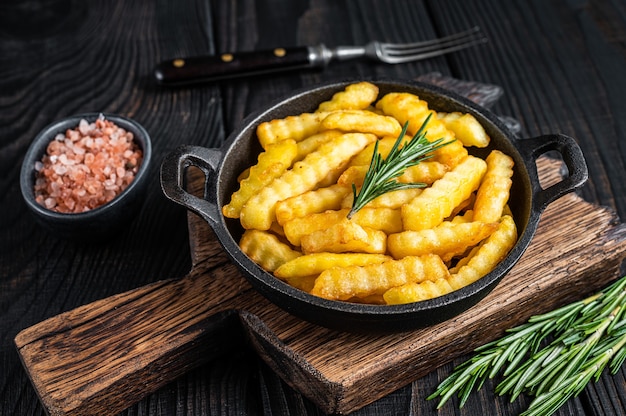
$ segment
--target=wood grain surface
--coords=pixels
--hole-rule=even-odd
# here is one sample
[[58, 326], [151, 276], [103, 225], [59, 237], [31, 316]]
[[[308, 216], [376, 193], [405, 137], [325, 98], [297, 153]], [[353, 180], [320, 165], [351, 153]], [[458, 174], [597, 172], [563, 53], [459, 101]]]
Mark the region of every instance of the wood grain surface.
[[[194, 265], [189, 275], [182, 279], [159, 282], [77, 308], [20, 332], [15, 340], [22, 361], [49, 413], [56, 415], [96, 415], [125, 409], [168, 382], [226, 351], [242, 331], [261, 358], [294, 389], [301, 392], [327, 413], [349, 414], [502, 334], [506, 329], [524, 322], [532, 315], [545, 312], [598, 290], [616, 278], [626, 254], [626, 226], [616, 224], [616, 218], [606, 210], [595, 207], [570, 194], [553, 203], [543, 215], [536, 236], [524, 256], [493, 292], [473, 308], [443, 323], [420, 330], [385, 335], [358, 334], [327, 329], [302, 321], [267, 301], [254, 291], [234, 265], [215, 255], [220, 246], [208, 226], [193, 214], [189, 216]], [[543, 158], [537, 161], [544, 188], [559, 180], [560, 163]], [[204, 189], [204, 176], [191, 185], [195, 193]]]
[[[110, 1], [33, 0], [0, 2], [0, 295], [0, 415], [41, 415], [45, 413], [12, 341], [19, 332], [60, 313], [166, 279], [177, 279], [187, 275], [192, 266], [186, 212], [164, 198], [158, 186], [158, 162], [153, 165], [153, 180], [142, 211], [130, 228], [112, 241], [82, 245], [52, 237], [32, 221], [19, 194], [18, 178], [21, 160], [36, 133], [48, 123], [67, 115], [91, 111], [110, 111], [132, 116], [151, 133], [155, 159], [160, 159], [181, 143], [218, 147], [245, 115], [295, 88], [323, 81], [368, 77], [411, 79], [435, 71], [454, 77], [499, 85], [505, 92], [492, 108], [496, 114], [515, 117], [522, 125], [522, 138], [557, 132], [573, 136], [584, 150], [591, 178], [579, 194], [584, 200], [612, 211], [623, 220], [626, 216], [626, 100], [626, 78], [626, 4], [618, 0], [516, 0], [504, 2], [496, 0], [342, 0], [274, 0]], [[159, 89], [151, 80], [153, 64], [177, 56], [324, 43], [328, 46], [359, 43], [375, 39], [390, 41], [420, 40], [479, 24], [490, 40], [479, 48], [421, 62], [392, 66], [360, 61], [334, 65], [327, 69], [182, 89]], [[322, 408], [288, 384], [238, 335], [223, 346], [228, 352], [183, 373], [119, 414], [123, 415], [212, 415], [238, 414], [322, 415]], [[498, 380], [491, 380], [459, 410], [454, 400], [437, 412], [434, 403], [423, 400], [465, 355], [353, 412], [358, 416], [386, 414], [437, 415], [520, 414], [531, 400], [523, 396], [513, 402], [492, 393]], [[590, 383], [580, 396], [567, 402], [556, 415], [619, 415], [625, 413], [626, 380], [623, 366], [614, 377], [604, 373], [597, 383]], [[593, 278], [608, 278], [602, 269]], [[560, 254], [560, 246], [544, 246]]]

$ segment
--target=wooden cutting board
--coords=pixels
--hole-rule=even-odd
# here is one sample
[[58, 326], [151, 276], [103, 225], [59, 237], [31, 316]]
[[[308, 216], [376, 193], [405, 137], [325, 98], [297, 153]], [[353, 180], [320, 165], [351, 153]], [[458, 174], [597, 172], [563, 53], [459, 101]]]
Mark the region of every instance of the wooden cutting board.
[[[474, 307], [457, 317], [430, 328], [388, 335], [371, 335], [337, 332], [305, 322], [278, 308], [255, 292], [225, 255], [207, 224], [193, 214], [189, 215], [190, 242], [193, 259], [191, 272], [183, 279], [162, 281], [86, 305], [47, 320], [20, 332], [14, 340], [25, 368], [45, 408], [53, 415], [96, 415], [117, 413], [186, 372], [228, 351], [229, 347], [244, 340], [290, 385], [301, 392], [327, 413], [349, 413], [411, 382], [453, 359], [501, 335], [505, 329], [525, 321], [529, 316], [547, 311], [596, 291], [618, 277], [621, 263], [626, 255], [626, 228], [609, 210], [587, 203], [572, 193], [550, 205], [544, 213], [534, 240], [520, 261], [491, 294]], [[538, 165], [544, 187], [560, 179], [558, 162], [540, 157]], [[202, 189], [202, 177], [191, 180], [191, 188]]]

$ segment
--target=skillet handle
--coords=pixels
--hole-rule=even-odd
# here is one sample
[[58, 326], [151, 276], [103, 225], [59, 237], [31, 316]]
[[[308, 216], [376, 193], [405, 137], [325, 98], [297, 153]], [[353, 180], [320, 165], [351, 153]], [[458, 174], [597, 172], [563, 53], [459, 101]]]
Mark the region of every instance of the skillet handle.
[[202, 170], [207, 180], [216, 172], [223, 154], [219, 149], [213, 149], [197, 146], [183, 145], [171, 152], [164, 160], [161, 165], [160, 178], [163, 193], [171, 200], [185, 207], [199, 215], [213, 227], [218, 222], [221, 215], [216, 200], [210, 200], [213, 193], [205, 191], [204, 199], [187, 192], [183, 187], [186, 168], [190, 166], [194, 166]]
[[[579, 188], [585, 183], [588, 178], [588, 168], [582, 151], [574, 139], [568, 136], [560, 134], [551, 134], [538, 137], [518, 140], [518, 144], [520, 149], [523, 154], [529, 171], [534, 179], [533, 184], [533, 207], [536, 212], [541, 212], [553, 201], [574, 190]], [[569, 173], [563, 180], [544, 189], [539, 184], [538, 175], [536, 165], [536, 159], [543, 154], [553, 150], [560, 153], [567, 168]]]

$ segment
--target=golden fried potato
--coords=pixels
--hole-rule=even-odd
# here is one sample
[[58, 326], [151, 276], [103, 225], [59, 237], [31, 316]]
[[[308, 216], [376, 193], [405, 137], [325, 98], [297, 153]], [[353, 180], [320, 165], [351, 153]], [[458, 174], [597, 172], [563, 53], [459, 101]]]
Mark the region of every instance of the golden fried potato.
[[321, 122], [322, 128], [328, 130], [340, 130], [346, 132], [351, 132], [370, 133], [380, 137], [389, 136], [398, 137], [402, 131], [402, 126], [395, 118], [363, 110], [340, 110], [329, 113]]
[[[340, 210], [329, 210], [324, 212], [312, 214], [290, 220], [283, 225], [286, 237], [293, 246], [300, 246], [302, 237], [309, 234], [325, 229], [347, 218], [349, 210], [348, 207]], [[386, 234], [398, 232], [402, 231], [402, 220], [401, 213], [398, 209], [380, 208], [363, 208], [354, 215], [351, 220], [361, 226], [382, 231]]]
[[[378, 197], [366, 204], [365, 208], [386, 208], [395, 210], [399, 210], [401, 206], [408, 203], [423, 191], [421, 188], [407, 188], [409, 189], [404, 189], [388, 192]], [[354, 196], [352, 192], [346, 196], [342, 202], [342, 208], [351, 208], [353, 204]]]
[[246, 230], [243, 235], [239, 244], [242, 251], [256, 263], [266, 270], [272, 272], [285, 263], [303, 254], [293, 249], [288, 245], [281, 242], [275, 235], [265, 231], [253, 230]]
[[319, 253], [305, 254], [285, 263], [274, 271], [275, 276], [284, 279], [291, 277], [316, 276], [324, 271], [333, 267], [363, 266], [371, 264], [376, 264], [391, 260], [389, 256], [382, 254], [356, 253], [339, 253], [321, 252]]
[[422, 230], [432, 228], [440, 224], [443, 220], [451, 215], [455, 207], [468, 198], [472, 192], [477, 189], [486, 170], [486, 163], [481, 159], [470, 155], [453, 170], [445, 174], [443, 178], [435, 182], [409, 203], [402, 207], [402, 216], [404, 228], [408, 230]]
[[457, 272], [451, 275], [448, 280], [453, 289], [456, 290], [472, 283], [492, 271], [504, 258], [513, 247], [517, 240], [517, 228], [511, 216], [503, 216], [498, 227], [479, 248], [466, 264], [459, 268]]
[[361, 165], [363, 166], [350, 166], [345, 169], [342, 173], [337, 180], [338, 184], [351, 188], [353, 184], [358, 188], [362, 186], [365, 176], [369, 166]]
[[460, 213], [453, 216], [450, 220], [450, 222], [454, 224], [467, 223], [473, 222], [473, 210], [467, 210], [461, 214]]
[[[264, 150], [254, 166], [246, 168], [238, 177], [239, 189], [222, 209], [225, 216], [238, 219], [245, 230], [240, 242], [241, 249], [263, 268], [294, 287], [328, 299], [381, 305], [415, 302], [443, 295], [473, 282], [491, 271], [506, 256], [517, 240], [517, 230], [508, 204], [513, 170], [513, 159], [495, 150], [484, 160], [468, 154], [467, 146], [486, 147], [491, 138], [472, 114], [436, 112], [429, 108], [429, 104], [414, 94], [399, 92], [388, 93], [378, 100], [378, 87], [368, 81], [349, 85], [319, 106], [314, 113], [304, 113], [262, 123], [257, 127], [257, 136]], [[432, 152], [429, 157], [392, 178], [402, 184], [423, 184], [423, 187], [387, 191], [369, 202], [348, 219], [355, 195], [359, 192], [371, 163], [375, 146], [384, 160], [395, 145], [404, 125], [408, 123], [406, 134], [400, 139], [400, 147], [410, 141], [426, 120], [423, 133], [430, 143], [440, 139], [445, 145]]]
[[442, 178], [448, 171], [448, 166], [440, 162], [431, 160], [427, 160], [406, 169], [403, 174], [398, 177], [398, 182], [405, 183], [421, 183], [429, 185], [433, 184], [437, 180]]
[[[428, 103], [412, 93], [392, 92], [384, 95], [376, 104], [376, 108], [383, 112], [381, 113], [394, 117], [403, 125], [407, 122], [410, 122], [406, 133], [412, 136], [417, 132], [430, 113]], [[432, 138], [427, 135], [428, 141], [433, 141], [439, 138]], [[432, 121], [436, 117], [430, 117]], [[452, 139], [451, 133], [448, 138]]]
[[362, 226], [353, 221], [344, 218], [342, 220], [323, 229], [301, 237], [301, 244], [302, 252], [306, 254], [323, 252], [340, 253], [354, 252], [355, 253], [363, 253], [382, 254], [386, 252], [387, 235], [384, 232], [367, 227]]
[[323, 144], [343, 134], [343, 132], [336, 130], [327, 130], [310, 136], [297, 142], [297, 155], [294, 161], [299, 161], [303, 160], [306, 156], [319, 148]]
[[387, 261], [383, 263], [363, 266], [336, 267], [323, 271], [316, 280], [311, 293], [327, 299], [342, 300], [348, 300], [354, 297], [363, 298], [373, 295], [382, 295], [390, 288], [413, 282], [420, 282], [426, 280], [435, 280], [449, 276], [448, 270], [440, 258], [434, 254], [417, 257], [412, 256], [397, 260]]
[[267, 150], [259, 154], [257, 164], [251, 167], [246, 178], [241, 180], [239, 189], [232, 194], [230, 202], [222, 207], [222, 212], [225, 217], [232, 218], [239, 218], [241, 210], [247, 201], [276, 178], [283, 174], [291, 165], [297, 153], [297, 146], [294, 140], [284, 140], [283, 142], [268, 146]]
[[386, 304], [390, 305], [411, 303], [430, 299], [444, 295], [453, 291], [453, 290], [446, 278], [439, 278], [434, 281], [428, 280], [420, 282], [414, 282], [391, 288], [383, 294], [383, 298]]
[[449, 143], [448, 145], [441, 147], [434, 152], [432, 160], [437, 161], [446, 165], [448, 169], [452, 169], [466, 157], [468, 153], [460, 141], [454, 140], [454, 134], [446, 128], [442, 121], [436, 117], [436, 113], [428, 108], [428, 103], [413, 94], [407, 93], [399, 93], [395, 92], [386, 94], [377, 102], [376, 107], [381, 110], [383, 114], [391, 116], [397, 119], [401, 125], [409, 123], [407, 131], [412, 137], [419, 129], [426, 120], [429, 115], [435, 115], [430, 117], [426, 127], [425, 136], [431, 142], [442, 139], [444, 143]]
[[320, 112], [329, 112], [339, 110], [361, 110], [366, 109], [377, 99], [379, 91], [377, 86], [369, 82], [358, 82], [347, 86], [344, 90], [334, 94], [331, 100], [323, 102], [319, 105], [316, 111]]
[[439, 255], [445, 263], [454, 257], [463, 254], [470, 247], [474, 246], [493, 233], [498, 226], [498, 222], [489, 224], [480, 222], [458, 223], [445, 222], [435, 228], [418, 231], [409, 230], [389, 235], [388, 240], [388, 249], [391, 255], [397, 259], [407, 256], [418, 256], [430, 253]]
[[276, 217], [279, 224], [283, 225], [295, 218], [300, 218], [311, 214], [320, 213], [330, 210], [338, 210], [342, 208], [342, 202], [352, 191], [350, 187], [345, 185], [336, 184], [326, 187], [320, 188], [297, 195], [278, 202], [276, 205]]
[[275, 210], [276, 203], [296, 195], [315, 189], [316, 185], [334, 169], [343, 164], [370, 143], [376, 139], [375, 135], [358, 133], [346, 133], [322, 145], [315, 151], [311, 153], [302, 161], [295, 163], [291, 169], [286, 171], [258, 193], [249, 199], [242, 209], [240, 215], [240, 222], [245, 229], [252, 229], [267, 230], [276, 219]]
[[251, 167], [248, 167], [238, 175], [237, 179], [238, 183], [249, 177]]
[[498, 150], [492, 150], [485, 160], [487, 164], [487, 170], [476, 195], [476, 199], [474, 203], [474, 217], [476, 221], [491, 222], [499, 220], [508, 201], [510, 189], [512, 185], [512, 181], [514, 161], [511, 157]]
[[288, 277], [281, 279], [290, 285], [296, 288], [306, 292], [310, 292], [314, 286], [317, 275], [310, 276], [298, 276]]
[[270, 145], [284, 140], [291, 139], [298, 142], [310, 136], [319, 132], [321, 126], [321, 122], [329, 113], [317, 112], [315, 113], [303, 113], [299, 115], [289, 116], [283, 119], [276, 119], [261, 123], [257, 128], [256, 133], [261, 145], [265, 150]]
[[468, 254], [461, 258], [453, 267], [449, 267], [450, 274], [454, 274], [458, 272], [458, 270], [469, 262], [478, 251], [480, 249], [480, 245], [477, 245], [470, 250]]
[[439, 112], [437, 115], [439, 119], [443, 122], [447, 129], [451, 130], [455, 135], [455, 137], [463, 143], [465, 147], [473, 146], [481, 148], [489, 145], [490, 139], [482, 125], [478, 121], [472, 114], [459, 112], [445, 113]]
[[[350, 163], [350, 166], [368, 166], [371, 162], [373, 155], [376, 142], [369, 145], [353, 158]], [[397, 136], [395, 137], [384, 137], [378, 140], [377, 150], [383, 158], [386, 158], [397, 140]], [[410, 138], [407, 134], [404, 141]]]

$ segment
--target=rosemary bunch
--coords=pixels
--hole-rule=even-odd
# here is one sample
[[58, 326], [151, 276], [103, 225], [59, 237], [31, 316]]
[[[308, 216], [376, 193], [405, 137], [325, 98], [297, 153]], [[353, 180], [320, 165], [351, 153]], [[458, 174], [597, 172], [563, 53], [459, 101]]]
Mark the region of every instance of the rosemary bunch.
[[474, 356], [454, 369], [452, 374], [438, 386], [435, 392], [426, 399], [440, 398], [438, 409], [453, 395], [457, 392], [461, 408], [472, 391], [480, 389], [485, 380], [502, 372], [502, 379], [496, 388], [497, 395], [510, 394], [513, 402], [522, 392], [535, 397], [523, 415], [550, 415], [568, 400], [580, 393], [591, 379], [597, 381], [605, 368], [609, 366], [611, 374], [616, 374], [626, 358], [626, 275], [611, 285], [604, 291], [580, 301], [562, 307], [548, 313], [531, 317], [528, 322], [511, 329], [501, 338], [476, 349]]
[[424, 183], [401, 183], [395, 180], [408, 168], [416, 165], [431, 156], [433, 151], [450, 143], [444, 143], [442, 138], [430, 143], [426, 138], [425, 128], [432, 115], [430, 113], [411, 140], [401, 146], [408, 127], [408, 122], [404, 125], [400, 134], [386, 158], [378, 152], [378, 142], [375, 143], [373, 155], [361, 189], [357, 194], [356, 185], [352, 184], [354, 198], [352, 207], [347, 217], [350, 218], [368, 203], [379, 196], [389, 192], [404, 189], [426, 187]]

